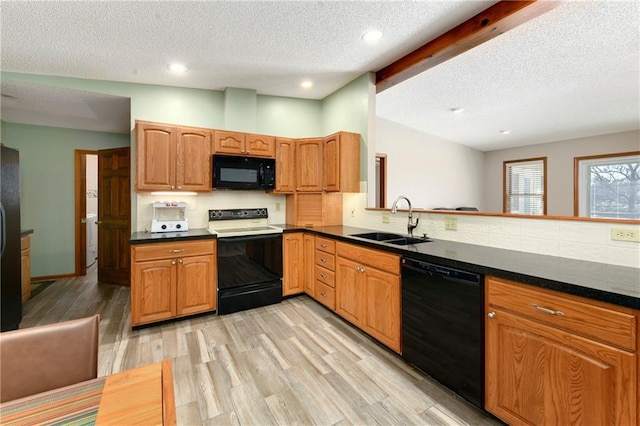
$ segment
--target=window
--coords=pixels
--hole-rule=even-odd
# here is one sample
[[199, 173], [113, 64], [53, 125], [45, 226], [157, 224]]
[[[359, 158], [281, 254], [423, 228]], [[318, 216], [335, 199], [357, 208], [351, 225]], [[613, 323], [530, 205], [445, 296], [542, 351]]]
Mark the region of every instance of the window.
[[574, 162], [574, 215], [593, 218], [640, 219], [640, 152], [624, 153], [584, 157], [575, 157]]
[[541, 158], [537, 158], [509, 161], [505, 161], [503, 169], [504, 191], [503, 211], [507, 213], [533, 215], [541, 215], [546, 214], [546, 157]]

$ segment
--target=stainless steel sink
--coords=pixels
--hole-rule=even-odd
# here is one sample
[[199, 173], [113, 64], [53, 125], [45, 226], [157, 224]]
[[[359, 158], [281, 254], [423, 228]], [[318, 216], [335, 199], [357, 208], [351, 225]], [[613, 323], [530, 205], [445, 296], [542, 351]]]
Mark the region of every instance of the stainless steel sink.
[[403, 235], [399, 234], [379, 232], [369, 232], [371, 233], [353, 234], [350, 236], [357, 237], [377, 241], [382, 241], [398, 239], [403, 238]]
[[404, 237], [399, 239], [387, 240], [383, 241], [383, 242], [396, 245], [406, 245], [423, 243], [427, 242], [431, 242], [432, 241], [428, 239], [418, 238], [408, 237]]
[[389, 233], [379, 232], [369, 232], [371, 233], [353, 234], [351, 236], [397, 245], [406, 245], [422, 243], [432, 241], [427, 239], [421, 238], [406, 237], [400, 234]]

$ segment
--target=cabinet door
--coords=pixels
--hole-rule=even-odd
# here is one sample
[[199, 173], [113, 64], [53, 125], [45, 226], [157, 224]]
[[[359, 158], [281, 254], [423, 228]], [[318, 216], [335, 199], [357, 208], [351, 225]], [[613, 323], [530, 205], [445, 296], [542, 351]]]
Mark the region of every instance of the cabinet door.
[[178, 128], [177, 162], [176, 167], [176, 189], [190, 191], [199, 191], [212, 192], [211, 177], [211, 132], [205, 129], [187, 128]]
[[323, 153], [323, 190], [330, 192], [335, 192], [340, 191], [340, 170], [339, 168], [340, 160], [339, 139], [337, 134], [324, 138]]
[[245, 137], [245, 151], [247, 155], [256, 156], [274, 158], [275, 156], [275, 137], [271, 136], [267, 136], [254, 134], [247, 134]]
[[396, 275], [363, 265], [364, 270], [363, 274], [364, 280], [362, 291], [363, 293], [365, 309], [363, 329], [369, 334], [394, 350], [400, 352], [401, 321], [400, 302], [400, 277]]
[[362, 287], [362, 272], [359, 271], [360, 265], [350, 260], [344, 258], [338, 257], [336, 263], [335, 293], [336, 305], [335, 309], [337, 313], [347, 320], [361, 328], [363, 324], [364, 307], [364, 303]]
[[216, 309], [216, 274], [215, 267], [216, 263], [214, 255], [197, 256], [178, 258], [177, 278], [177, 315], [186, 315], [209, 311]]
[[214, 134], [214, 147], [213, 152], [223, 154], [242, 154], [245, 150], [245, 134], [237, 132], [215, 131]]
[[131, 299], [132, 313], [131, 324], [136, 325], [169, 319], [176, 315], [176, 259], [165, 259], [153, 261], [137, 262], [133, 265], [133, 280], [131, 284]]
[[276, 187], [274, 192], [281, 193], [293, 193], [295, 189], [295, 140], [291, 139], [279, 138], [275, 141], [276, 147]]
[[305, 233], [303, 237], [304, 253], [303, 260], [304, 258], [304, 292], [310, 296], [314, 296], [315, 268], [315, 235]]
[[175, 189], [177, 134], [176, 128], [152, 123], [138, 122], [136, 133], [136, 190], [170, 190]]
[[304, 291], [303, 284], [304, 276], [304, 262], [303, 233], [288, 233], [283, 236], [283, 296], [301, 293]]
[[322, 192], [322, 151], [323, 143], [322, 139], [316, 138], [311, 139], [298, 139], [296, 145], [296, 191], [317, 192]]
[[539, 425], [551, 424], [555, 425], [568, 424], [621, 425], [637, 424], [636, 355], [532, 320], [497, 309], [493, 309], [493, 318], [486, 319], [486, 369], [486, 409], [508, 423]]

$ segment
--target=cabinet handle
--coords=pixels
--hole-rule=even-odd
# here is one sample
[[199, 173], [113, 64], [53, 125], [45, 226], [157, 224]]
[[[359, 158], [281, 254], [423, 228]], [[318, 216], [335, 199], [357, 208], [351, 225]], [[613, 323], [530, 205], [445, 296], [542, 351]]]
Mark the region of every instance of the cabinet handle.
[[490, 312], [487, 314], [488, 318], [492, 319], [495, 318], [496, 314], [496, 313], [492, 311], [493, 312]]
[[539, 306], [540, 305], [535, 304], [531, 304], [531, 306], [537, 310], [550, 315], [561, 316], [565, 316], [564, 312], [558, 310], [554, 310]]
[[182, 187], [180, 186], [176, 187], [179, 189], [182, 189]]
[[324, 258], [319, 259], [321, 260], [321, 262], [325, 263], [328, 261]]
[[180, 253], [184, 251], [183, 249], [174, 249], [170, 250], [170, 253]]
[[327, 297], [327, 294], [324, 292], [319, 293], [322, 295], [320, 296]]
[[179, 263], [182, 264], [183, 264], [183, 259], [179, 259]]
[[174, 260], [172, 260], [171, 263], [172, 265], [176, 265], [176, 261]]
[[321, 274], [320, 277], [324, 279], [328, 278], [327, 277], [325, 274]]
[[322, 243], [321, 246], [322, 248], [326, 248], [328, 246], [326, 244]]

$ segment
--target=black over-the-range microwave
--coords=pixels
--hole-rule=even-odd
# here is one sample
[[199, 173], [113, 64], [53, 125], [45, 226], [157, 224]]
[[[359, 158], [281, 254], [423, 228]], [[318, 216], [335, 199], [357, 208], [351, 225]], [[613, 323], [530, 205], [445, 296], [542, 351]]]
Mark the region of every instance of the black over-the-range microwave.
[[217, 189], [261, 190], [273, 189], [275, 186], [275, 160], [270, 158], [224, 155], [215, 154], [212, 156], [213, 168], [212, 188]]

